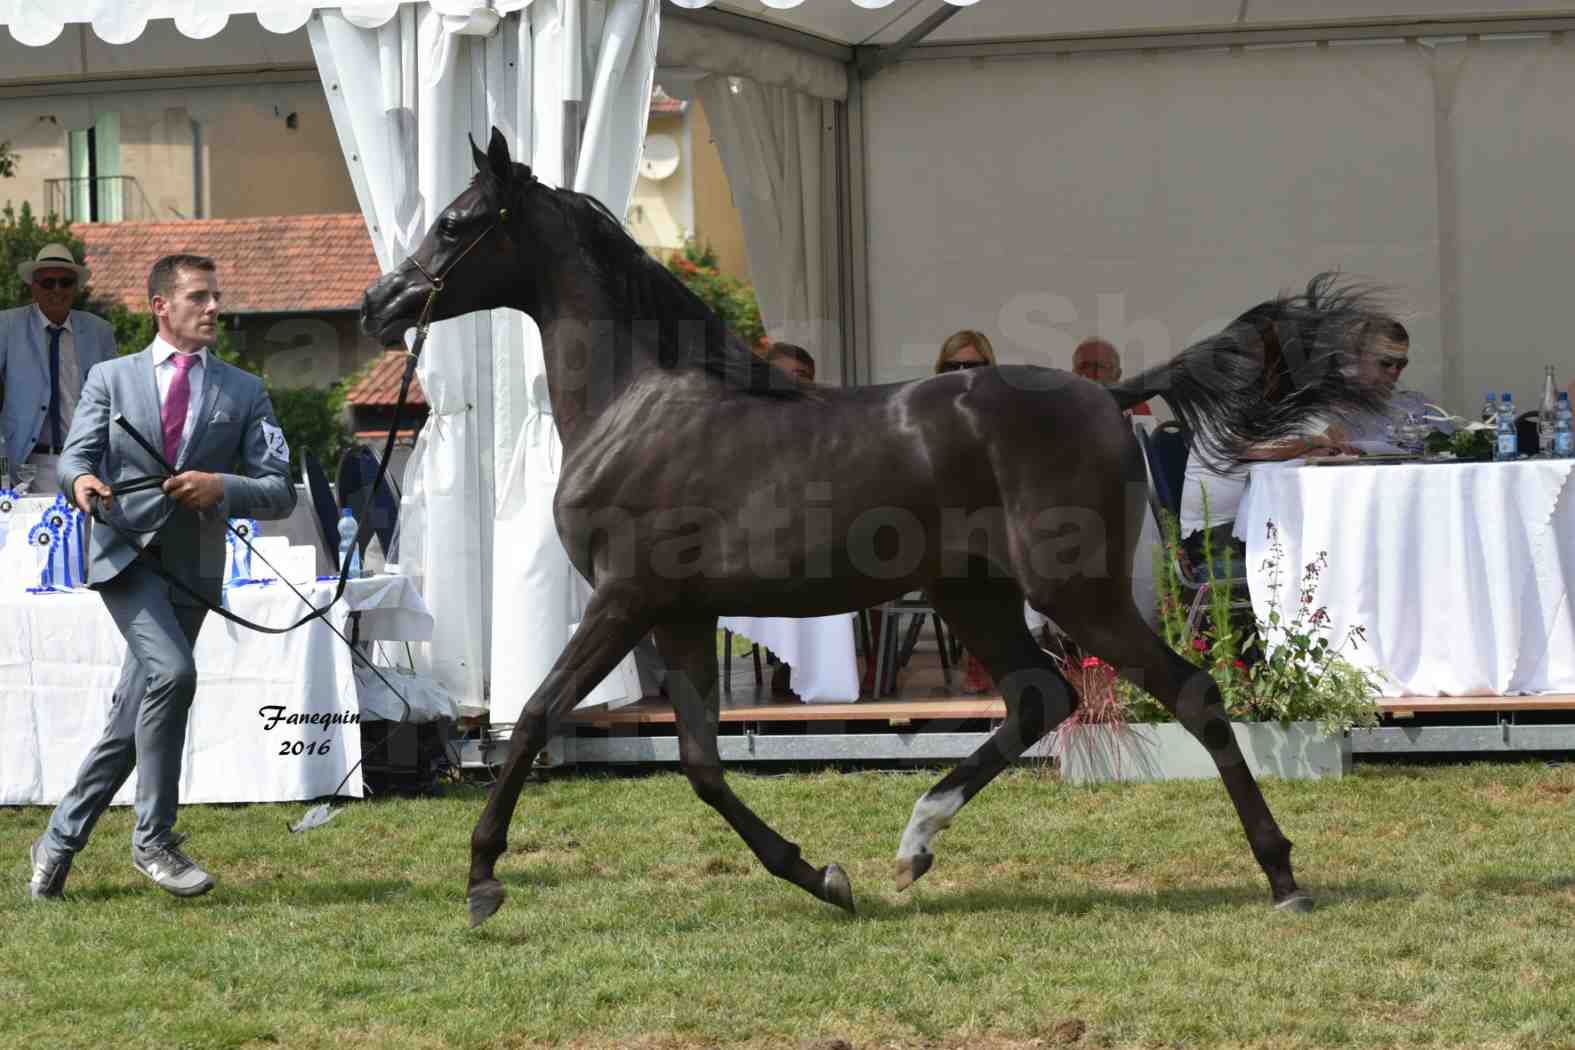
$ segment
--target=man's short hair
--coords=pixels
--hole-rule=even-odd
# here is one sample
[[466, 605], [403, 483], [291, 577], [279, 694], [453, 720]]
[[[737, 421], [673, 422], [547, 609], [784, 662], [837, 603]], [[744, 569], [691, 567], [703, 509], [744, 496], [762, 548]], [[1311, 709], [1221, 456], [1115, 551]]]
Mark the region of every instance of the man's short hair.
[[1380, 339], [1399, 344], [1409, 345], [1409, 335], [1407, 329], [1400, 321], [1393, 319], [1387, 319], [1376, 324], [1369, 333], [1374, 340]]
[[815, 360], [805, 348], [794, 344], [783, 342], [776, 342], [771, 345], [766, 354], [765, 359], [768, 364], [780, 357], [787, 357], [805, 365], [813, 375], [815, 368]]
[[193, 254], [182, 253], [167, 255], [159, 259], [153, 266], [148, 279], [148, 295], [150, 303], [155, 296], [169, 298], [174, 289], [180, 269], [216, 272], [216, 265], [212, 258]]

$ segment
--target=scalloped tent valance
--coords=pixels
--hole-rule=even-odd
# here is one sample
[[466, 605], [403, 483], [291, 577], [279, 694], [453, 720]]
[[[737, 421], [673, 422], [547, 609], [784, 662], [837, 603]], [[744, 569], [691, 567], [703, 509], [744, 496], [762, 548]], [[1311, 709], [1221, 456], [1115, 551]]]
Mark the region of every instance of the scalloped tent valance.
[[[7, 25], [14, 40], [30, 46], [44, 46], [55, 40], [69, 23], [88, 23], [101, 40], [112, 45], [129, 44], [141, 36], [150, 20], [171, 19], [182, 36], [205, 40], [221, 32], [232, 15], [255, 14], [262, 27], [279, 35], [300, 30], [318, 8], [337, 9], [351, 24], [364, 28], [377, 28], [392, 20], [404, 0], [361, 0], [357, 2], [322, 3], [315, 0], [79, 0], [74, 4], [47, 5], [36, 0], [0, 0], [0, 24]], [[496, 24], [498, 17], [529, 7], [531, 0], [424, 0], [433, 10], [458, 23], [456, 29], [469, 23], [484, 33]]]

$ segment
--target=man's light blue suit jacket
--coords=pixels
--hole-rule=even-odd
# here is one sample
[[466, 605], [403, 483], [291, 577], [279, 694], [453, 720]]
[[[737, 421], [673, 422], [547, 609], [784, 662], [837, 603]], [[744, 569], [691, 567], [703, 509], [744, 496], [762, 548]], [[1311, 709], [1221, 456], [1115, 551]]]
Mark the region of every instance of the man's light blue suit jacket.
[[[15, 465], [25, 460], [45, 432], [50, 394], [49, 341], [36, 306], [30, 305], [0, 312], [0, 397], [0, 449]], [[100, 317], [74, 309], [70, 314], [73, 342], [84, 384], [91, 367], [118, 355], [112, 326]]]

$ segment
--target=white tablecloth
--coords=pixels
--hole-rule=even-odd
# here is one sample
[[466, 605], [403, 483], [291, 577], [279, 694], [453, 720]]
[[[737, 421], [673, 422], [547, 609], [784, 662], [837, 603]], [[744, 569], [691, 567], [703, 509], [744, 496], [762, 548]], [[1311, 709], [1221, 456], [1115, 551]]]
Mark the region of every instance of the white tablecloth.
[[1267, 523], [1274, 522], [1283, 546], [1281, 616], [1294, 612], [1302, 567], [1326, 550], [1328, 563], [1313, 604], [1328, 607], [1331, 644], [1355, 625], [1365, 626], [1368, 640], [1350, 656], [1353, 663], [1385, 672], [1389, 696], [1445, 696], [1575, 693], [1575, 637], [1569, 585], [1575, 571], [1575, 460], [1527, 461], [1509, 463], [1318, 466], [1267, 464], [1253, 467], [1237, 526], [1246, 542], [1253, 603], [1260, 620], [1272, 610], [1263, 560], [1268, 556]]
[[805, 702], [853, 702], [859, 699], [859, 680], [854, 632], [855, 614], [845, 613], [824, 617], [802, 618], [769, 618], [729, 617], [721, 619], [720, 626], [769, 649], [792, 668], [792, 689]]
[[[278, 721], [269, 729], [270, 716], [360, 715], [352, 658], [345, 644], [320, 620], [283, 635], [265, 635], [234, 625], [212, 614], [205, 619], [195, 650], [199, 684], [189, 721], [181, 794], [184, 803], [277, 801], [313, 798], [332, 792], [361, 755], [357, 724], [315, 725]], [[90, 590], [58, 594], [0, 594], [0, 804], [55, 803], [71, 784], [86, 753], [103, 731], [125, 646], [100, 598]], [[417, 589], [406, 576], [382, 576], [352, 581], [329, 617], [344, 632], [350, 611], [362, 611], [360, 637], [418, 640], [430, 637], [433, 622]], [[231, 611], [260, 623], [285, 625], [302, 616], [306, 607], [285, 585], [228, 588], [225, 599]], [[319, 606], [333, 594], [334, 582], [321, 582], [301, 590]], [[122, 805], [134, 798], [135, 772], [114, 800]], [[359, 797], [363, 784], [358, 770], [340, 790]], [[295, 754], [296, 744], [318, 746], [312, 754]]]

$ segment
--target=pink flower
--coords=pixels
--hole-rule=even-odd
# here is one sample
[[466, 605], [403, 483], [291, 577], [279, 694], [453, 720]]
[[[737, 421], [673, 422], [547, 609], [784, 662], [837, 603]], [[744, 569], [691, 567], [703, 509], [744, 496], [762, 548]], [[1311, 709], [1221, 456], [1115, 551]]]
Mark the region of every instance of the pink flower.
[[1209, 647], [1207, 642], [1202, 637], [1192, 639], [1192, 646], [1195, 651], [1202, 652], [1207, 651]]
[[1243, 660], [1237, 659], [1233, 666], [1237, 669], [1245, 672], [1248, 669]]
[[1098, 668], [1102, 666], [1102, 662], [1098, 657], [1092, 656], [1086, 656], [1082, 662], [1082, 668], [1089, 669]]

